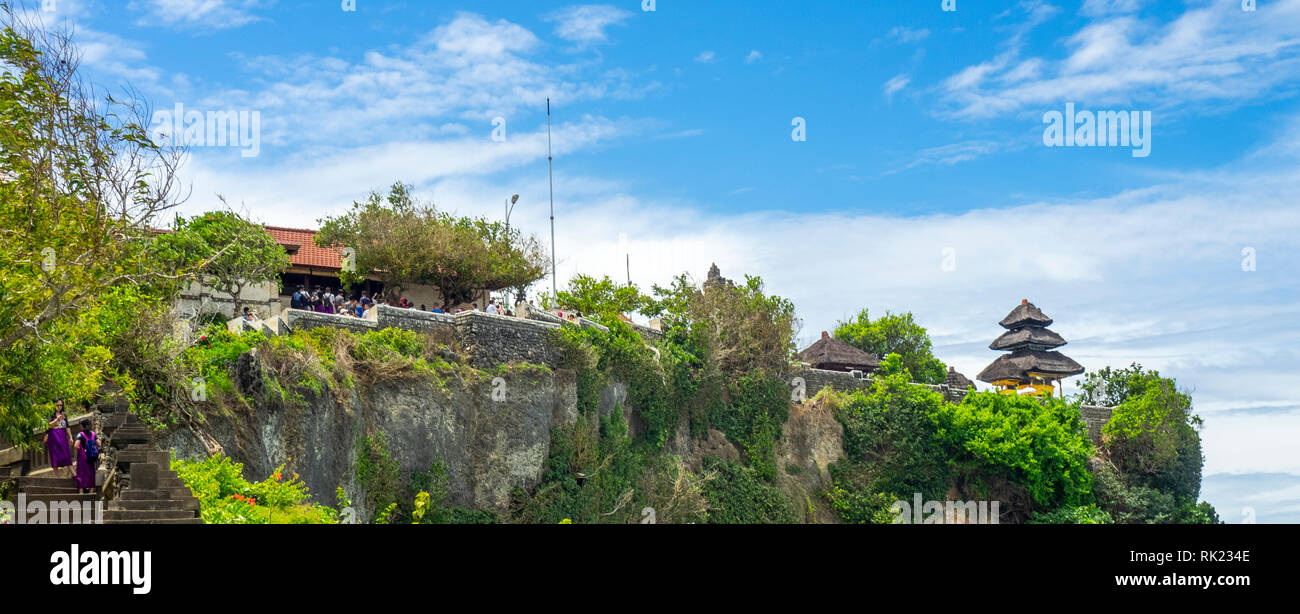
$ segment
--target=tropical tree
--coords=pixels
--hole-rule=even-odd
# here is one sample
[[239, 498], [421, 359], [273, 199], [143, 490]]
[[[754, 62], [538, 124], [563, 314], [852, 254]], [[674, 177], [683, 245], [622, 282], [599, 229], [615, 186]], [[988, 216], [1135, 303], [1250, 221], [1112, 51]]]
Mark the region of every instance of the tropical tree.
[[129, 91], [127, 104], [108, 96], [103, 100], [77, 75], [80, 55], [67, 34], [51, 32], [31, 23], [7, 3], [0, 3], [0, 169], [0, 261], [5, 263], [0, 273], [0, 351], [6, 351], [89, 303], [108, 288], [120, 283], [149, 284], [166, 274], [143, 266], [145, 238], [152, 220], [181, 201], [175, 175], [183, 152], [153, 143], [145, 133], [151, 110]]
[[743, 285], [716, 276], [697, 287], [684, 274], [677, 277], [669, 287], [653, 286], [654, 299], [647, 301], [641, 312], [649, 317], [658, 317], [664, 319], [669, 339], [700, 354], [699, 358], [729, 376], [738, 376], [757, 369], [771, 375], [783, 375], [790, 369], [795, 348], [794, 337], [799, 321], [795, 315], [793, 303], [782, 297], [765, 294], [761, 277], [746, 276]]
[[558, 292], [558, 302], [561, 307], [576, 310], [584, 314], [617, 315], [639, 311], [647, 305], [650, 299], [642, 294], [635, 285], [621, 285], [606, 276], [600, 279], [580, 274], [570, 280], [567, 289]]
[[199, 262], [198, 279], [206, 286], [229, 295], [234, 301], [235, 314], [239, 314], [243, 291], [250, 286], [274, 281], [278, 284], [280, 274], [290, 266], [286, 251], [260, 226], [231, 211], [213, 211], [187, 219], [177, 216], [172, 232], [157, 237], [155, 248], [160, 259], [184, 268]]
[[150, 111], [141, 98], [128, 90], [125, 104], [109, 96], [102, 98], [78, 74], [80, 54], [66, 33], [49, 32], [6, 2], [0, 5], [0, 297], [0, 434], [21, 445], [40, 424], [54, 397], [66, 398], [70, 407], [93, 398], [102, 383], [121, 379], [113, 351], [133, 329], [128, 318], [148, 312], [189, 276], [188, 268], [157, 267], [149, 249], [150, 226], [159, 215], [182, 201], [175, 172], [184, 152], [151, 142], [146, 132]]
[[1079, 402], [1114, 407], [1111, 419], [1102, 429], [1103, 439], [1097, 471], [1099, 504], [1121, 523], [1146, 522], [1217, 522], [1217, 515], [1208, 503], [1197, 504], [1201, 483], [1204, 459], [1199, 432], [1202, 421], [1193, 411], [1191, 395], [1178, 389], [1176, 381], [1135, 363], [1126, 368], [1114, 369], [1108, 367], [1087, 374], [1080, 384]]
[[478, 291], [525, 287], [546, 275], [549, 262], [535, 236], [525, 236], [517, 229], [481, 218], [457, 217], [416, 200], [409, 185], [395, 183], [386, 195], [374, 192], [341, 215], [320, 220], [321, 227], [316, 236], [318, 245], [352, 248], [355, 252], [355, 271], [344, 271], [343, 282], [350, 286], [369, 276], [375, 276], [396, 292], [416, 284], [437, 285], [446, 301], [453, 303], [469, 302]]
[[838, 323], [833, 336], [864, 351], [883, 357], [896, 353], [901, 357], [902, 365], [917, 383], [942, 384], [946, 377], [946, 366], [933, 355], [931, 342], [926, 329], [915, 322], [911, 313], [894, 314], [890, 312], [875, 320], [871, 319], [867, 310], [863, 308], [852, 321]]

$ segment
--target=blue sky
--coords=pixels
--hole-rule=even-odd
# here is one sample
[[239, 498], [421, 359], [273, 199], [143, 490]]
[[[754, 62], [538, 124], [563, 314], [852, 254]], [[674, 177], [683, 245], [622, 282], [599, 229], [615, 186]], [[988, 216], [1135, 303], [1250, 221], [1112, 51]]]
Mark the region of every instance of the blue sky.
[[[1259, 0], [1250, 12], [1237, 0], [956, 0], [956, 11], [942, 11], [941, 0], [819, 2], [658, 0], [652, 13], [635, 0], [597, 4], [356, 0], [356, 12], [333, 0], [132, 0], [125, 2], [56, 1], [44, 18], [70, 25], [86, 52], [84, 68], [103, 86], [130, 82], [160, 109], [257, 112], [261, 120], [258, 156], [245, 158], [235, 147], [194, 147], [184, 173], [194, 186], [187, 213], [218, 207], [218, 192], [264, 222], [303, 227], [396, 180], [413, 183], [422, 196], [461, 214], [500, 216], [503, 198], [522, 195], [511, 221], [548, 241], [545, 98], [553, 99], [559, 283], [576, 272], [621, 277], [629, 253], [633, 281], [645, 288], [686, 270], [699, 278], [716, 261], [726, 275], [761, 274], [771, 291], [795, 300], [807, 342], [862, 308], [912, 312], [932, 331], [940, 357], [971, 377], [997, 356], [986, 345], [1000, 332], [995, 323], [1024, 297], [1054, 317], [1069, 354], [1090, 369], [1138, 362], [1179, 379], [1205, 419], [1205, 495], [1233, 523], [1250, 507], [1260, 522], [1300, 521], [1300, 459], [1292, 442], [1300, 432], [1300, 303], [1297, 296], [1300, 237], [1300, 0]], [[1131, 147], [1047, 147], [1044, 116], [1071, 103], [1080, 110], [1149, 112], [1150, 155], [1134, 158]], [[806, 141], [792, 140], [793, 119], [806, 122]], [[505, 139], [493, 141], [493, 119], [505, 119]]]

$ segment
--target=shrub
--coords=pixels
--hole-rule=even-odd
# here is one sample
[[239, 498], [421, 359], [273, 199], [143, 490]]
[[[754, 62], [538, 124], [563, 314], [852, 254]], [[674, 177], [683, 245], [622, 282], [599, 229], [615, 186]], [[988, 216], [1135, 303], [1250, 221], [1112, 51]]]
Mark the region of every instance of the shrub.
[[703, 492], [709, 503], [708, 522], [712, 524], [786, 524], [798, 522], [798, 516], [792, 505], [777, 488], [769, 484], [754, 470], [739, 464], [715, 459], [706, 459], [704, 467], [709, 471], [716, 472], [716, 476], [704, 483]]
[[987, 485], [990, 477], [1000, 476], [1024, 486], [1036, 507], [1080, 506], [1092, 503], [1092, 477], [1087, 465], [1094, 449], [1086, 436], [1077, 406], [1056, 399], [1044, 400], [985, 392], [968, 394], [960, 405], [944, 404], [935, 417], [939, 437], [959, 464], [973, 471]]

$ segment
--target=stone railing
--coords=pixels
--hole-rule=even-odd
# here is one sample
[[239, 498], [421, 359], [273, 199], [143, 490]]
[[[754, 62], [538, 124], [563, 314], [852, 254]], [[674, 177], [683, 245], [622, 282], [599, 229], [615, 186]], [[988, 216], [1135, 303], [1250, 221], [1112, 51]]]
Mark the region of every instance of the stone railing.
[[[803, 378], [806, 394], [810, 398], [823, 388], [829, 386], [837, 392], [850, 392], [867, 390], [870, 386], [871, 380], [866, 376], [858, 376], [848, 372], [834, 371], [805, 367], [796, 373], [796, 377]], [[922, 386], [943, 396], [946, 401], [954, 403], [960, 403], [967, 393], [967, 390], [957, 390], [945, 384], [935, 385], [915, 383], [913, 385]]]

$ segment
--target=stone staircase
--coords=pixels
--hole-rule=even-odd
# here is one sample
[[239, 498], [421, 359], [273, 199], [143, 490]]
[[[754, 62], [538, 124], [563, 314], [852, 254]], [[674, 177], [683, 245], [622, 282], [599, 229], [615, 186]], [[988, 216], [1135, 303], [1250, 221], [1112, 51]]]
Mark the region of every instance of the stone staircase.
[[170, 453], [155, 449], [152, 432], [135, 416], [127, 412], [116, 412], [104, 420], [104, 430], [114, 451], [116, 480], [115, 497], [108, 502], [104, 517], [104, 524], [202, 524], [198, 501], [170, 467]]
[[[44, 502], [47, 509], [50, 504], [90, 503], [103, 502], [102, 520], [104, 524], [202, 524], [198, 501], [170, 467], [170, 453], [155, 449], [152, 431], [120, 403], [101, 403], [96, 416], [101, 440], [101, 466], [98, 471], [96, 493], [79, 494], [74, 478], [56, 478], [47, 466], [30, 472], [30, 462], [0, 468], [12, 472], [15, 466], [19, 470], [12, 475], [0, 474], [0, 480], [14, 481], [17, 486], [16, 495], [24, 496], [29, 510], [33, 502]], [[79, 432], [79, 427], [72, 423], [73, 437]], [[80, 520], [84, 523], [95, 521], [93, 517]]]

